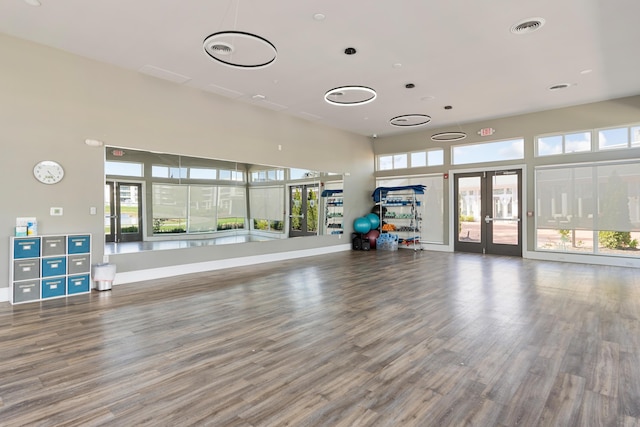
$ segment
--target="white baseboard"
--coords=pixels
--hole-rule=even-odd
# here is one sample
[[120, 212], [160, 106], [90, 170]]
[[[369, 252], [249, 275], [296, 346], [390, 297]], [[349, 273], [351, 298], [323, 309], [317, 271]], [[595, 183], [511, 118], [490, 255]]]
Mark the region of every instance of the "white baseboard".
[[525, 251], [523, 254], [523, 258], [536, 260], [551, 261], [565, 262], [583, 264], [589, 264], [609, 266], [636, 268], [640, 268], [640, 259], [627, 257], [602, 256], [585, 254], [577, 254], [562, 252]]
[[117, 285], [142, 281], [158, 279], [187, 274], [218, 270], [222, 269], [245, 266], [278, 261], [326, 254], [351, 250], [351, 244], [338, 245], [320, 248], [269, 254], [205, 262], [150, 269], [121, 273], [117, 273], [113, 285]]

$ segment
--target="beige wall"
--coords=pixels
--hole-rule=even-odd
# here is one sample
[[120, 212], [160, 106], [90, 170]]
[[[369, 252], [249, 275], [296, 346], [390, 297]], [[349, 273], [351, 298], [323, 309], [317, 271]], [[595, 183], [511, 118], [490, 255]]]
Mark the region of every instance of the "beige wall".
[[[444, 148], [444, 166], [410, 169], [411, 174], [451, 173], [457, 170], [505, 168], [508, 164], [526, 165], [526, 192], [527, 198], [524, 202], [523, 212], [534, 210], [534, 175], [536, 166], [557, 163], [569, 163], [636, 158], [640, 160], [640, 148], [591, 153], [584, 153], [561, 156], [534, 157], [535, 136], [552, 133], [563, 133], [640, 123], [640, 95], [624, 98], [541, 112], [473, 123], [446, 128], [432, 129], [394, 137], [374, 139], [374, 151], [375, 155], [416, 151], [435, 148]], [[456, 145], [513, 139], [524, 138], [525, 144], [525, 159], [508, 162], [497, 162], [456, 166], [451, 165], [451, 146]], [[461, 141], [449, 143], [434, 142], [429, 138], [435, 133], [460, 130], [467, 133], [468, 137]], [[526, 231], [527, 251], [534, 251], [534, 221], [528, 221]], [[495, 129], [495, 134], [489, 137], [480, 137], [477, 133], [480, 129], [489, 127]], [[403, 171], [384, 171], [375, 174], [380, 177], [407, 174]], [[445, 224], [451, 221], [450, 202], [447, 197], [445, 204]], [[445, 195], [452, 180], [445, 180]], [[445, 234], [445, 243], [449, 244], [449, 233]], [[559, 94], [549, 93], [554, 96]], [[477, 108], [482, 108], [480, 103]]]
[[[93, 262], [101, 262], [103, 257], [103, 221], [104, 149], [85, 146], [85, 138], [100, 139], [108, 145], [251, 163], [278, 165], [348, 173], [345, 179], [345, 223], [362, 214], [361, 209], [368, 210], [374, 182], [372, 145], [368, 138], [329, 128], [322, 125], [224, 98], [219, 96], [108, 65], [0, 34], [2, 62], [0, 69], [0, 141], [4, 152], [0, 157], [0, 177], [3, 181], [0, 217], [0, 238], [6, 242], [0, 246], [0, 289], [9, 286], [9, 241], [17, 216], [34, 216], [38, 218], [39, 234], [89, 232], [93, 234]], [[56, 160], [64, 166], [66, 174], [59, 184], [48, 186], [36, 182], [32, 173], [35, 162], [46, 159]], [[346, 243], [335, 236], [324, 236], [302, 243], [297, 239], [290, 239], [274, 248], [278, 251], [294, 251], [299, 248], [335, 246]], [[63, 207], [64, 216], [49, 216], [49, 207]], [[256, 249], [257, 253], [269, 253], [274, 249], [265, 244]], [[190, 262], [188, 258], [175, 257], [171, 261], [177, 264]], [[98, 215], [90, 215], [90, 207], [97, 207]], [[154, 266], [141, 264], [136, 267], [142, 269]], [[209, 256], [225, 258], [222, 253]]]

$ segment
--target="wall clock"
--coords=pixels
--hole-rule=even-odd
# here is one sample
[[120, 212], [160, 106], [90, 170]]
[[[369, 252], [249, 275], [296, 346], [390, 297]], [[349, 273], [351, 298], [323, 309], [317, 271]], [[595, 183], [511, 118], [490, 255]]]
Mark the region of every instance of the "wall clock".
[[55, 184], [61, 181], [64, 175], [64, 170], [62, 166], [58, 163], [54, 161], [48, 161], [44, 160], [37, 163], [34, 167], [33, 172], [36, 179], [42, 183], [47, 184]]

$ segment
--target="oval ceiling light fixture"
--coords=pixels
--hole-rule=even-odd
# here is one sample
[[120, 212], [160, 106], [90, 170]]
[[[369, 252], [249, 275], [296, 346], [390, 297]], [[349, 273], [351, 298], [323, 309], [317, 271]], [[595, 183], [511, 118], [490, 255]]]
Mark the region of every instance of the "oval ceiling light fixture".
[[536, 18], [531, 18], [525, 19], [513, 25], [510, 29], [511, 33], [519, 35], [533, 32], [541, 28], [545, 23], [545, 19], [538, 17], [534, 17]]
[[249, 69], [256, 69], [265, 67], [274, 62], [277, 56], [277, 50], [273, 44], [266, 39], [251, 33], [236, 31], [224, 31], [212, 34], [205, 38], [203, 45], [205, 52], [213, 59], [225, 65], [233, 67]]
[[373, 101], [377, 97], [377, 93], [371, 88], [363, 86], [341, 86], [327, 91], [324, 96], [325, 101], [332, 105], [347, 106], [363, 105]]
[[431, 117], [427, 115], [421, 114], [408, 114], [395, 117], [389, 120], [389, 122], [392, 126], [403, 127], [423, 126], [431, 121]]
[[463, 132], [452, 131], [454, 132], [445, 132], [437, 133], [431, 136], [431, 141], [459, 141], [465, 139], [467, 136], [467, 134]]

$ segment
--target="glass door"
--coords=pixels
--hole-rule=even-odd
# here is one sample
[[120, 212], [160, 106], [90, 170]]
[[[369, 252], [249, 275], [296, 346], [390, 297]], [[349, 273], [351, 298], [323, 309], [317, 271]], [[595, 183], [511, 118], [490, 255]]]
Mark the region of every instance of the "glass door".
[[290, 202], [289, 221], [289, 237], [309, 236], [318, 234], [318, 184], [313, 185], [294, 185], [290, 186], [290, 193], [289, 198]]
[[521, 197], [522, 189], [521, 170], [510, 170], [506, 171], [491, 171], [472, 173], [456, 174], [454, 184], [455, 204], [458, 208], [458, 213], [455, 224], [457, 230], [454, 246], [456, 251], [518, 256], [522, 256], [522, 231], [521, 216], [522, 208]]
[[105, 185], [105, 210], [104, 214], [105, 238], [105, 242], [123, 242], [142, 241], [142, 206], [141, 201], [142, 189], [142, 185], [138, 183], [107, 182]]

